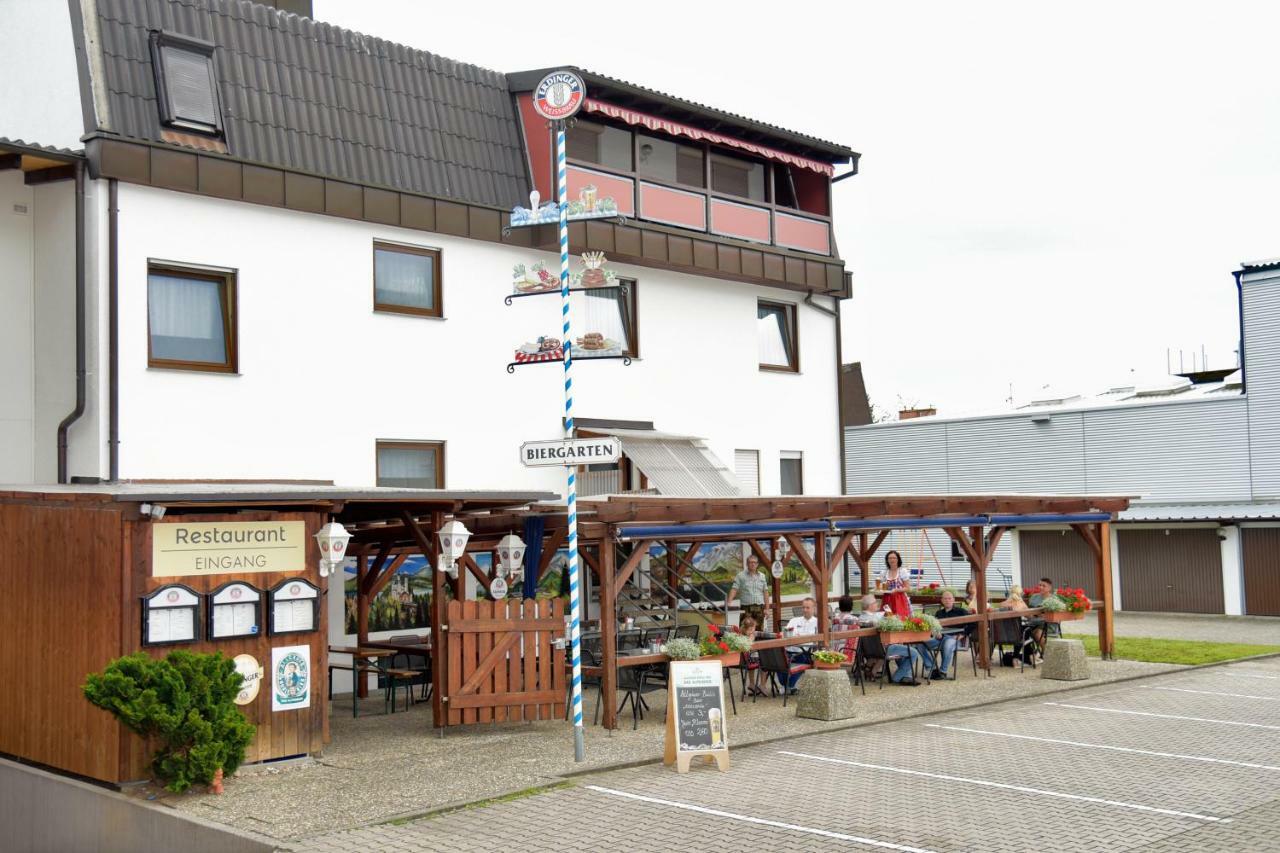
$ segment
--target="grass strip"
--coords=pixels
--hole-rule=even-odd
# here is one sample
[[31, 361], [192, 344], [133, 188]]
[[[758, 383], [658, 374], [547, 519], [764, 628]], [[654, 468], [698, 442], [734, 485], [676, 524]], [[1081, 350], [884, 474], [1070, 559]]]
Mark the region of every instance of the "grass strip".
[[459, 811], [478, 809], [526, 798], [565, 788], [576, 787], [576, 783], [569, 781], [560, 781], [552, 784], [531, 787], [489, 798], [456, 806], [441, 808], [413, 815], [404, 816], [382, 822], [386, 825], [398, 826], [425, 819], [432, 819]]
[[[1118, 658], [1145, 662], [1190, 665], [1208, 664], [1267, 654], [1280, 653], [1280, 646], [1135, 637], [1116, 637], [1115, 642], [1115, 653]], [[1099, 652], [1097, 635], [1066, 634], [1065, 638], [1083, 641], [1087, 655], [1097, 657]]]

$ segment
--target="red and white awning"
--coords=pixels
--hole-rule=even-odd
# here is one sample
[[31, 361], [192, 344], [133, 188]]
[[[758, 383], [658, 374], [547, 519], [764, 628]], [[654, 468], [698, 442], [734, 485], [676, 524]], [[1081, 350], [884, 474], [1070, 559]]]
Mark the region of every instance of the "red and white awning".
[[762, 157], [814, 171], [829, 177], [834, 176], [834, 167], [830, 164], [687, 125], [615, 105], [588, 97], [584, 103], [584, 110], [597, 113], [634, 125], [642, 126], [648, 129], [736, 148]]

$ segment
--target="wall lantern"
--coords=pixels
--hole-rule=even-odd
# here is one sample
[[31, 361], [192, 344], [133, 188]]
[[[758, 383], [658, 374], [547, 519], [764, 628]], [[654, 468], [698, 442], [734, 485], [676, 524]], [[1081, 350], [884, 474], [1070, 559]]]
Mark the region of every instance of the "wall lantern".
[[321, 551], [320, 570], [321, 577], [325, 577], [338, 569], [344, 561], [347, 547], [352, 535], [339, 523], [331, 520], [314, 535], [315, 540]]
[[525, 543], [515, 534], [509, 533], [500, 540], [497, 547], [499, 576], [511, 576], [513, 581], [519, 578], [523, 568], [523, 562], [526, 549]]
[[440, 559], [445, 571], [452, 577], [456, 578], [458, 570], [456, 563], [465, 554], [466, 546], [471, 534], [464, 524], [456, 519], [450, 519], [437, 533], [440, 544]]

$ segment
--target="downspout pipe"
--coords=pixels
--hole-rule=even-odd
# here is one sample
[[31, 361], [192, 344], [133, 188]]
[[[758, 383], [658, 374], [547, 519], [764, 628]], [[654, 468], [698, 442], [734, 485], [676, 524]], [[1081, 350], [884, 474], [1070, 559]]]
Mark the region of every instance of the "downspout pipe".
[[57, 483], [62, 484], [68, 483], [69, 428], [83, 416], [86, 406], [86, 350], [86, 258], [85, 235], [85, 162], [81, 160], [75, 163], [74, 193], [75, 269], [75, 337], [76, 359], [75, 382], [75, 404], [73, 409], [59, 424], [57, 430]]
[[119, 408], [118, 355], [118, 180], [113, 178], [108, 181], [108, 260], [109, 364], [108, 369], [109, 391], [109, 430], [108, 443], [109, 465], [109, 482], [117, 482], [119, 478]]

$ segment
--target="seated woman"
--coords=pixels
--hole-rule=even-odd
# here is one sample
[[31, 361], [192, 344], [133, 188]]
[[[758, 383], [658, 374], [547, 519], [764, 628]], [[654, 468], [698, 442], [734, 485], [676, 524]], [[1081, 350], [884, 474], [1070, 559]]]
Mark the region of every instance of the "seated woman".
[[[853, 612], [853, 598], [848, 595], [843, 595], [838, 599], [837, 610], [831, 621], [831, 631], [846, 631], [858, 629], [858, 618]], [[833, 649], [844, 654], [851, 661], [856, 653], [857, 637], [844, 640], [838, 640], [833, 643]]]
[[[742, 656], [742, 664], [749, 674], [749, 690], [751, 694], [763, 696], [764, 692], [760, 687], [760, 672], [758, 664], [758, 656], [754, 651]], [[738, 633], [756, 639], [758, 633], [756, 620], [751, 614], [744, 614], [737, 627], [733, 629]]]
[[978, 601], [976, 580], [971, 578], [966, 584], [964, 605], [970, 613], [976, 613], [978, 608]]
[[996, 605], [994, 609], [1019, 611], [1029, 609], [1023, 598], [1023, 589], [1019, 586], [1015, 585], [1010, 588], [1008, 597], [1003, 601]]

